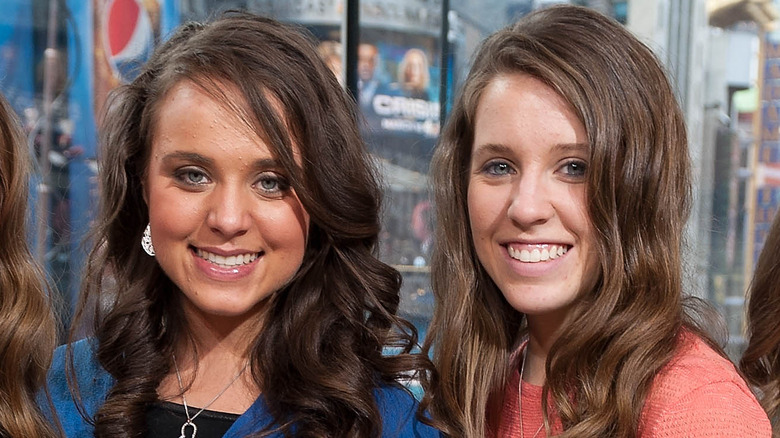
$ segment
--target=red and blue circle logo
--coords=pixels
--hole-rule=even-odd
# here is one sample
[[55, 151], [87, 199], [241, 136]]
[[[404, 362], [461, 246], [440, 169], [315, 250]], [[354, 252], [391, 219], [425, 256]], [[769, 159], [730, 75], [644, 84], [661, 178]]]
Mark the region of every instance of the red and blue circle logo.
[[123, 82], [129, 82], [137, 76], [141, 68], [150, 57], [154, 49], [154, 29], [148, 13], [139, 0], [109, 0], [106, 6], [103, 18], [103, 38], [107, 59], [115, 75]]

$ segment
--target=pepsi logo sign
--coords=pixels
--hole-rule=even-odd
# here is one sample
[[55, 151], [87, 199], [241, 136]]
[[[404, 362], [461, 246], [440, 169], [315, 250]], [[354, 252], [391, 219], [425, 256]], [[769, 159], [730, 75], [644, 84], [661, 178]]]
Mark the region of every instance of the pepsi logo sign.
[[139, 0], [109, 0], [106, 5], [103, 16], [103, 44], [108, 62], [115, 76], [123, 82], [129, 82], [136, 77], [141, 68], [150, 57], [154, 48], [154, 29], [149, 14]]

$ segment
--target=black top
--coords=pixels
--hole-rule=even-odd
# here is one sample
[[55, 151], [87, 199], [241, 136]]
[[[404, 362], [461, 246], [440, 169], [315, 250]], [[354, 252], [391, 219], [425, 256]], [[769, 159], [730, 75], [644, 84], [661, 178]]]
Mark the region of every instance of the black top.
[[[186, 423], [187, 419], [183, 405], [169, 402], [159, 402], [150, 406], [146, 413], [147, 438], [172, 438], [179, 437], [182, 433], [182, 426]], [[208, 410], [204, 410], [193, 421], [197, 428], [197, 438], [221, 438], [239, 417], [239, 415]], [[183, 437], [188, 438], [192, 437], [193, 427], [187, 426]], [[201, 408], [189, 406], [189, 414], [194, 416]]]

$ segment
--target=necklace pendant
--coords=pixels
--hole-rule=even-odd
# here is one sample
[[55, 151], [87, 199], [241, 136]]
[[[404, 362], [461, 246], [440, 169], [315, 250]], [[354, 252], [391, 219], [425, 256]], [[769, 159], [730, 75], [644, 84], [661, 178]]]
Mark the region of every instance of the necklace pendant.
[[[179, 438], [195, 438], [197, 433], [197, 427], [191, 420], [187, 420], [187, 422], [183, 424], [182, 428], [181, 429], [181, 434]], [[192, 428], [192, 433], [190, 437], [187, 437], [186, 432], [186, 430], [188, 426]]]

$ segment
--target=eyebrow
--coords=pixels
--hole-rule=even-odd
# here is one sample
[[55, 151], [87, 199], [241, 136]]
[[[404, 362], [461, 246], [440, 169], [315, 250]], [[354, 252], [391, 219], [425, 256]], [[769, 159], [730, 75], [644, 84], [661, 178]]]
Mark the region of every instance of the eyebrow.
[[213, 164], [213, 160], [202, 155], [195, 153], [179, 151], [174, 151], [164, 156], [161, 161], [166, 164], [170, 163], [172, 161], [188, 161], [204, 166]]
[[[175, 151], [166, 155], [162, 159], [163, 164], [167, 164], [173, 161], [188, 161], [194, 164], [205, 166], [210, 166], [214, 164], [214, 160], [197, 153], [180, 151]], [[278, 168], [282, 167], [277, 160], [270, 158], [257, 159], [252, 163], [252, 167], [259, 169]]]
[[[508, 154], [513, 152], [511, 148], [504, 144], [492, 143], [480, 144], [474, 149], [474, 153], [479, 152], [485, 152], [499, 154]], [[566, 152], [570, 151], [577, 152], [587, 151], [590, 146], [586, 143], [561, 143], [553, 145], [553, 151], [560, 152]]]
[[482, 144], [477, 146], [473, 149], [472, 154], [476, 154], [477, 152], [481, 153], [485, 152], [497, 154], [507, 154], [511, 152], [511, 148], [503, 144], [491, 143]]
[[564, 143], [562, 144], [556, 144], [553, 149], [557, 151], [566, 152], [572, 151], [573, 152], [581, 152], [590, 150], [589, 144], [585, 143]]

